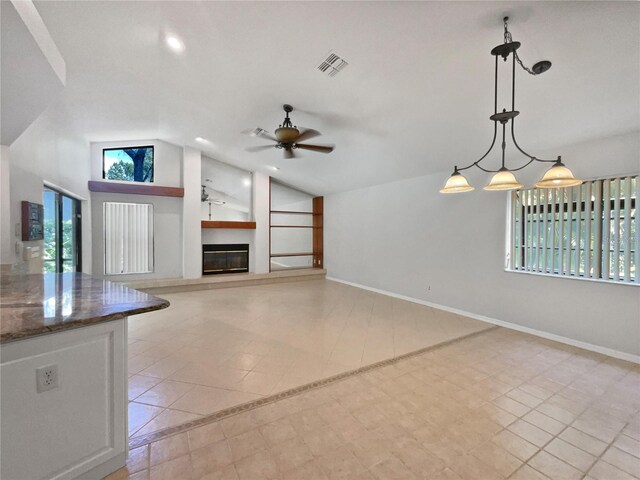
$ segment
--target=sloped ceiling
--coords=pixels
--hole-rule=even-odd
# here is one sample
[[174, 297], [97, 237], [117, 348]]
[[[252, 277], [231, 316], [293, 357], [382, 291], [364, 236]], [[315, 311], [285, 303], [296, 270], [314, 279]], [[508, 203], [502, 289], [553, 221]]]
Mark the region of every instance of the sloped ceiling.
[[0, 70], [3, 74], [0, 83], [0, 144], [10, 145], [47, 107], [55, 96], [64, 89], [64, 62], [50, 41], [49, 50], [43, 49], [43, 45], [39, 45], [30, 29], [41, 27], [40, 41], [44, 35], [49, 40], [48, 34], [37, 14], [33, 9], [33, 4], [24, 1], [21, 6], [23, 17], [19, 14], [11, 1], [0, 1]]
[[[552, 70], [535, 78], [518, 69], [517, 109], [521, 111], [517, 124], [520, 145], [533, 152], [640, 129], [640, 4], [634, 2], [95, 2], [42, 1], [35, 3], [67, 63], [67, 88], [55, 106], [59, 123], [80, 131], [89, 142], [156, 137], [180, 145], [203, 148], [207, 156], [247, 169], [264, 171], [312, 193], [323, 194], [437, 172], [448, 174], [453, 164], [469, 163], [484, 153], [491, 139], [493, 60], [489, 50], [502, 41], [502, 17], [509, 13], [514, 39], [523, 43], [519, 53], [528, 66], [544, 58], [553, 61]], [[294, 124], [321, 130], [317, 143], [336, 144], [333, 154], [301, 153], [299, 159], [283, 160], [280, 150], [246, 153], [245, 147], [263, 144], [261, 140], [239, 134], [243, 130], [259, 126], [272, 132], [282, 121], [282, 103], [292, 103]], [[331, 49], [346, 59], [350, 65], [333, 79], [315, 68]], [[162, 34], [172, 31], [184, 41], [186, 51], [179, 56], [165, 49]], [[564, 159], [580, 174], [580, 159]], [[193, 140], [198, 135], [213, 142], [204, 147]], [[509, 94], [505, 90], [500, 103], [507, 107]], [[275, 174], [267, 166], [281, 167]]]

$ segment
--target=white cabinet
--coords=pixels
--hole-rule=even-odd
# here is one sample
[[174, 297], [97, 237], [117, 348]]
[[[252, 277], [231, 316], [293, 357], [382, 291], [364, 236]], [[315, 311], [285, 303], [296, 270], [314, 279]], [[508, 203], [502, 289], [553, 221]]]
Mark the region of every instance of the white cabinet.
[[[1, 464], [0, 477], [4, 480], [94, 478], [99, 479], [124, 465], [126, 460], [127, 440], [127, 375], [126, 368], [127, 322], [126, 318], [29, 338], [4, 344], [0, 347], [1, 415]], [[41, 393], [37, 392], [36, 370], [50, 365], [57, 365], [58, 387]]]

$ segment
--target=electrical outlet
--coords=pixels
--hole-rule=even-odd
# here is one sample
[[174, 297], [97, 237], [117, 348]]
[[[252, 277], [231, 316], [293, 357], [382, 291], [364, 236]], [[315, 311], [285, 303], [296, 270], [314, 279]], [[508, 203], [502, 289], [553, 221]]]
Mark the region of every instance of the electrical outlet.
[[46, 366], [36, 369], [37, 392], [40, 393], [54, 389], [58, 387], [58, 365], [56, 364]]

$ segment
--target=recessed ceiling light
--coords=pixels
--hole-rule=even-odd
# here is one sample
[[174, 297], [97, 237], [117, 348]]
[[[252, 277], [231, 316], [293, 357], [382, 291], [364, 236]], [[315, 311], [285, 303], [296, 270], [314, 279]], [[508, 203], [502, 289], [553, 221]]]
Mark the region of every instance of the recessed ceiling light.
[[276, 166], [269, 166], [269, 168], [275, 171], [276, 171], [280, 170], [280, 168]]
[[198, 136], [199, 137], [195, 137], [195, 139], [197, 142], [205, 144], [210, 143], [209, 141], [202, 137]]
[[185, 46], [183, 42], [177, 36], [173, 35], [168, 35], [165, 37], [165, 41], [168, 47], [173, 51], [179, 53], [183, 52], [185, 50]]
[[243, 185], [246, 186], [250, 186], [251, 184], [251, 180], [247, 178], [243, 179]]

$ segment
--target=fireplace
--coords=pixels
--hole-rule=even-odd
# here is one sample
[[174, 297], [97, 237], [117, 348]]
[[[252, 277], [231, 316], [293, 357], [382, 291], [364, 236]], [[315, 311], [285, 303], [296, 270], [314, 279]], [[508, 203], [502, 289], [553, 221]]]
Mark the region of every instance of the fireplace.
[[205, 244], [203, 247], [203, 275], [207, 275], [227, 273], [240, 273], [249, 271], [249, 244]]

